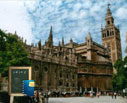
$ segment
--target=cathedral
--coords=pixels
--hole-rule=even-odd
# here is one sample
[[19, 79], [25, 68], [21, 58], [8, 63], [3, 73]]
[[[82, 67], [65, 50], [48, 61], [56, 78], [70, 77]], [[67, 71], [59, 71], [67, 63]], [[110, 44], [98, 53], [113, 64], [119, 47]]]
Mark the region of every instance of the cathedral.
[[102, 37], [102, 45], [95, 42], [92, 38], [90, 33], [88, 33], [88, 35], [83, 43], [79, 44], [70, 39], [70, 42], [66, 44], [64, 42], [64, 38], [62, 38], [62, 40], [58, 45], [58, 46], [53, 45], [53, 32], [52, 27], [51, 25], [49, 36], [44, 45], [41, 45], [41, 41], [39, 41], [37, 46], [35, 46], [31, 45], [31, 46], [27, 45], [27, 49], [29, 52], [29, 57], [27, 57], [31, 60], [32, 68], [32, 79], [35, 80], [36, 86], [37, 87], [42, 88], [43, 91], [53, 91], [68, 92], [66, 91], [74, 92], [78, 91], [82, 92], [87, 91], [108, 91], [112, 89], [112, 75], [114, 71], [113, 65], [118, 58], [122, 58], [121, 48], [120, 29], [115, 26], [113, 17], [110, 9], [108, 4], [105, 20], [106, 24], [104, 28], [99, 28], [101, 29]]

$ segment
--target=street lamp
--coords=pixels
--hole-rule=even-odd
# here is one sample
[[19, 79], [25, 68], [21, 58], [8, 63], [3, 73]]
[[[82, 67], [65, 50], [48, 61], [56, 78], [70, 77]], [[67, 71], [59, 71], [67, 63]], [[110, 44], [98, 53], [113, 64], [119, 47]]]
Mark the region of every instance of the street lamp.
[[125, 69], [127, 66], [127, 64], [125, 64], [124, 67]]
[[[123, 89], [123, 98], [125, 94], [125, 89]], [[124, 68], [127, 68], [127, 64], [126, 65], [125, 63]]]

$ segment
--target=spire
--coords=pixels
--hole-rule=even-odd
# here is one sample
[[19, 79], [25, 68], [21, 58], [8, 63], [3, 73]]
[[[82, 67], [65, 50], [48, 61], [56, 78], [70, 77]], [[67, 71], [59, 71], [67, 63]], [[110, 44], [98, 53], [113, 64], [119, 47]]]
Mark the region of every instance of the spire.
[[51, 25], [50, 30], [48, 41], [52, 42], [53, 37], [52, 32], [52, 27]]
[[16, 31], [15, 30], [14, 35], [18, 38], [19, 38]]
[[87, 39], [90, 40], [92, 40], [92, 38], [90, 33], [89, 31]]
[[53, 37], [52, 30], [52, 26], [51, 26], [49, 35], [48, 40], [48, 46], [51, 47], [53, 46]]
[[107, 9], [106, 17], [105, 18], [106, 22], [106, 26], [114, 25], [114, 17], [113, 19], [112, 15], [109, 5], [110, 7], [110, 4], [106, 5], [108, 6]]
[[41, 39], [38, 43], [38, 49], [41, 50]]
[[59, 40], [59, 45], [58, 45], [60, 48], [61, 44]]
[[111, 16], [112, 16], [112, 14], [110, 8], [109, 9], [110, 4], [106, 5], [108, 6], [107, 9], [106, 17]]
[[70, 40], [70, 43], [73, 43], [72, 37]]
[[92, 38], [90, 32], [89, 32], [87, 37], [86, 38], [87, 45], [90, 46], [92, 45]]
[[48, 37], [52, 38], [52, 25], [50, 28], [50, 36]]
[[62, 37], [62, 46], [64, 46], [64, 37]]

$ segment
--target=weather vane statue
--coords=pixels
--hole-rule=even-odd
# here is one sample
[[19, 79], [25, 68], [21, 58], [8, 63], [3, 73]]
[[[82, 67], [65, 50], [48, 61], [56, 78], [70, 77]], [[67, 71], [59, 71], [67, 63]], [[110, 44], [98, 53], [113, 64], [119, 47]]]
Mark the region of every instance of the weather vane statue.
[[108, 8], [109, 8], [111, 4], [109, 3], [107, 4]]

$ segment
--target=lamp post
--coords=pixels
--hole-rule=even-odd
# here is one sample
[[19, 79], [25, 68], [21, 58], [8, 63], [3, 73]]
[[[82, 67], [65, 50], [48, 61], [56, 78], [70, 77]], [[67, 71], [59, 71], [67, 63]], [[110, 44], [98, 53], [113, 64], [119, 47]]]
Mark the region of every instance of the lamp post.
[[93, 94], [93, 67], [92, 69], [92, 76], [91, 74], [92, 78], [92, 82], [91, 91]]
[[[125, 87], [123, 90], [123, 98], [125, 95]], [[127, 68], [127, 64], [126, 65], [125, 63], [124, 68]]]

